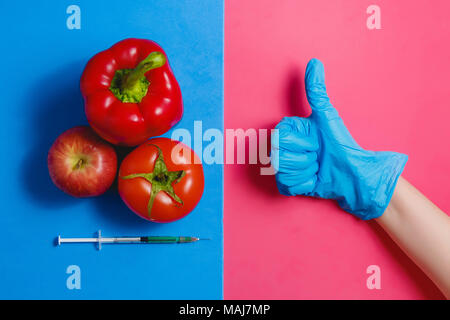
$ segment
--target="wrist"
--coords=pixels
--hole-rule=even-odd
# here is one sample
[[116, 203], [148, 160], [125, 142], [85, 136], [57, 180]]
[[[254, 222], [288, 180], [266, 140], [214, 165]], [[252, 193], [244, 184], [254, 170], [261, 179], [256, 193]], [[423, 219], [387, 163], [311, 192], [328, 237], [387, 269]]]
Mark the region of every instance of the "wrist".
[[378, 218], [383, 215], [391, 201], [394, 191], [408, 159], [407, 155], [399, 153], [392, 153], [392, 157], [388, 162], [385, 170], [382, 176], [382, 180], [377, 191], [377, 200], [375, 210], [374, 208], [375, 213], [372, 218]]
[[392, 152], [376, 152], [376, 156], [382, 165], [382, 169], [380, 172], [379, 181], [365, 215], [364, 220], [378, 218], [383, 215], [390, 202], [399, 178], [401, 175], [408, 159], [408, 156], [404, 154]]

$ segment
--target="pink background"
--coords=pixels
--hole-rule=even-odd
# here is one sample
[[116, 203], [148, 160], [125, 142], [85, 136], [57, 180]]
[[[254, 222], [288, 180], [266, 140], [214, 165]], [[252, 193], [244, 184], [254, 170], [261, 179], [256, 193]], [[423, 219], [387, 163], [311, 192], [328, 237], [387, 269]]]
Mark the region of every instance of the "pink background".
[[[450, 1], [372, 0], [279, 0], [225, 0], [225, 128], [272, 128], [283, 116], [304, 115], [308, 113], [303, 81], [305, 66], [312, 56], [321, 59], [325, 65], [328, 93], [355, 139], [366, 149], [399, 151], [411, 156], [403, 175], [446, 212], [450, 212], [449, 182], [450, 162], [450, 130], [448, 122], [450, 115], [448, 78], [450, 73], [450, 36]], [[339, 209], [333, 202], [301, 197], [286, 197], [278, 194], [273, 176], [260, 176], [258, 165], [225, 165], [224, 247], [224, 299], [341, 299], [442, 299], [442, 295], [426, 276], [403, 254], [376, 223], [360, 221]], [[366, 9], [371, 3], [381, 7], [381, 30], [368, 30], [366, 26]], [[381, 267], [381, 290], [369, 290], [366, 286], [366, 267], [374, 264]]]

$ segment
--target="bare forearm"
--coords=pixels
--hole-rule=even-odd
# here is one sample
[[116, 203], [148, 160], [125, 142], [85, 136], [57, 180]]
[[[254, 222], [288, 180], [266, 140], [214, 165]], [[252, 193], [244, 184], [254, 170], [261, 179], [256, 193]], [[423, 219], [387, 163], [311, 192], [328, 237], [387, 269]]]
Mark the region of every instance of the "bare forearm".
[[450, 299], [450, 218], [416, 189], [404, 179], [400, 177], [389, 206], [381, 217], [376, 220], [392, 238], [405, 252], [435, 283], [442, 291], [447, 298]]

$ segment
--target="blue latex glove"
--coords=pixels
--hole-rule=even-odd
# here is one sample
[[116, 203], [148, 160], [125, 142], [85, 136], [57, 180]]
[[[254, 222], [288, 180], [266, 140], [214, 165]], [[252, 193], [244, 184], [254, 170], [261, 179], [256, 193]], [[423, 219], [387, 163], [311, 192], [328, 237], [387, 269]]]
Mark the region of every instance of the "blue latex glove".
[[376, 218], [382, 215], [388, 205], [398, 179], [407, 161], [407, 155], [393, 152], [377, 152], [364, 150], [354, 140], [345, 126], [337, 111], [331, 104], [326, 92], [324, 70], [323, 64], [318, 59], [312, 59], [307, 66], [305, 77], [305, 86], [308, 101], [312, 109], [312, 114], [309, 118], [291, 117], [285, 117], [276, 127], [279, 133], [272, 136], [272, 164], [276, 172], [276, 181], [280, 193], [291, 196], [298, 195], [304, 195], [336, 200], [342, 209], [364, 220]]

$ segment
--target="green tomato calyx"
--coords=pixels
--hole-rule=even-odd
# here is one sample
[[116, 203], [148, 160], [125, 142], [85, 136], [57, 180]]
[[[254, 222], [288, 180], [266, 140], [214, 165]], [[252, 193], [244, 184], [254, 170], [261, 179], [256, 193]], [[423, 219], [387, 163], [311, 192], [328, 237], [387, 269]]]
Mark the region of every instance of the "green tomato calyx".
[[142, 178], [148, 181], [151, 185], [151, 189], [150, 198], [147, 206], [148, 216], [151, 221], [151, 212], [156, 195], [161, 191], [163, 191], [169, 195], [172, 199], [182, 206], [183, 202], [176, 194], [173, 188], [173, 184], [177, 183], [184, 177], [186, 173], [184, 170], [174, 171], [168, 171], [164, 159], [162, 151], [157, 145], [150, 144], [158, 149], [158, 155], [154, 167], [153, 172], [145, 173], [141, 173], [131, 174], [120, 178], [127, 179]]

